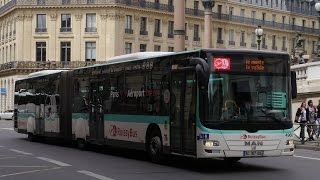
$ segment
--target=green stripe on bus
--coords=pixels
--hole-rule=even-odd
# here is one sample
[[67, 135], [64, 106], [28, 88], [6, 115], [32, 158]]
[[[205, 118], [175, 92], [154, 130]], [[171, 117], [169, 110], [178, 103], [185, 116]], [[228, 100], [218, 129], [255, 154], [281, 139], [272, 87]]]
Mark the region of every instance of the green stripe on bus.
[[[155, 116], [149, 115], [151, 116], [145, 115], [129, 115], [111, 114], [104, 114], [104, 121], [110, 121], [123, 122], [142, 123], [150, 123], [165, 124], [165, 123], [169, 124], [169, 116]], [[72, 113], [72, 119], [79, 120], [88, 120], [89, 118], [89, 114], [87, 113]]]
[[21, 112], [17, 113], [17, 115], [18, 119], [19, 117], [22, 118], [35, 117], [35, 113], [26, 113]]

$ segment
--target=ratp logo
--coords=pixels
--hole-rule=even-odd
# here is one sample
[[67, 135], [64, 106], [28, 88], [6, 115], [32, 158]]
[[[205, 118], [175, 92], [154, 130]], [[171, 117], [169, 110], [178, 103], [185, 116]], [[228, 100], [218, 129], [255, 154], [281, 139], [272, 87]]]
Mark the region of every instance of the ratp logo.
[[243, 135], [240, 135], [240, 139], [247, 139], [249, 137], [245, 134], [241, 134]]

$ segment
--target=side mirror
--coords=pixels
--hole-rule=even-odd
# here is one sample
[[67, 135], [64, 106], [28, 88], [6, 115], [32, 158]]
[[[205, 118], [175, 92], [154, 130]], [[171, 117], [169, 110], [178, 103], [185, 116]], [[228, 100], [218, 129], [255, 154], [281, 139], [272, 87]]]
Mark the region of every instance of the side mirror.
[[295, 99], [297, 96], [297, 86], [296, 77], [296, 73], [297, 72], [291, 71], [291, 87], [292, 99]]
[[199, 85], [202, 86], [207, 86], [208, 82], [209, 82], [210, 70], [209, 66], [205, 60], [201, 58], [195, 57], [190, 59], [190, 65], [195, 66], [195, 69], [198, 76], [199, 81]]

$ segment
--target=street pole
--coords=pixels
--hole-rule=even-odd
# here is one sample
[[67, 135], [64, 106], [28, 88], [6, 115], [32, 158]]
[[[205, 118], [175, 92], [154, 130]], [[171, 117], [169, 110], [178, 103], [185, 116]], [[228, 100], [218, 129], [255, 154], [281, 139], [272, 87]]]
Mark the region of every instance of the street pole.
[[204, 19], [205, 23], [204, 32], [204, 48], [212, 48], [212, 9], [214, 6], [214, 1], [212, 0], [202, 0], [202, 4], [203, 4], [205, 10], [204, 13]]
[[258, 41], [257, 39], [258, 46], [258, 50], [260, 50], [260, 46], [261, 40], [260, 38], [262, 37], [258, 36]]
[[185, 1], [183, 0], [174, 0], [174, 50], [177, 52], [186, 50], [185, 49], [185, 33], [186, 35], [185, 28]]

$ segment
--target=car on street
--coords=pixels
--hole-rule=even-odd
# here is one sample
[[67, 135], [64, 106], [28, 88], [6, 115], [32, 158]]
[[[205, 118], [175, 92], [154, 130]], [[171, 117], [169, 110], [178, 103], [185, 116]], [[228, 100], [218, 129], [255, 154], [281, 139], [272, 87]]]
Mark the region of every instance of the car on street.
[[2, 113], [0, 113], [0, 120], [4, 119], [7, 120], [12, 120], [13, 118], [14, 111], [12, 110], [8, 110]]

